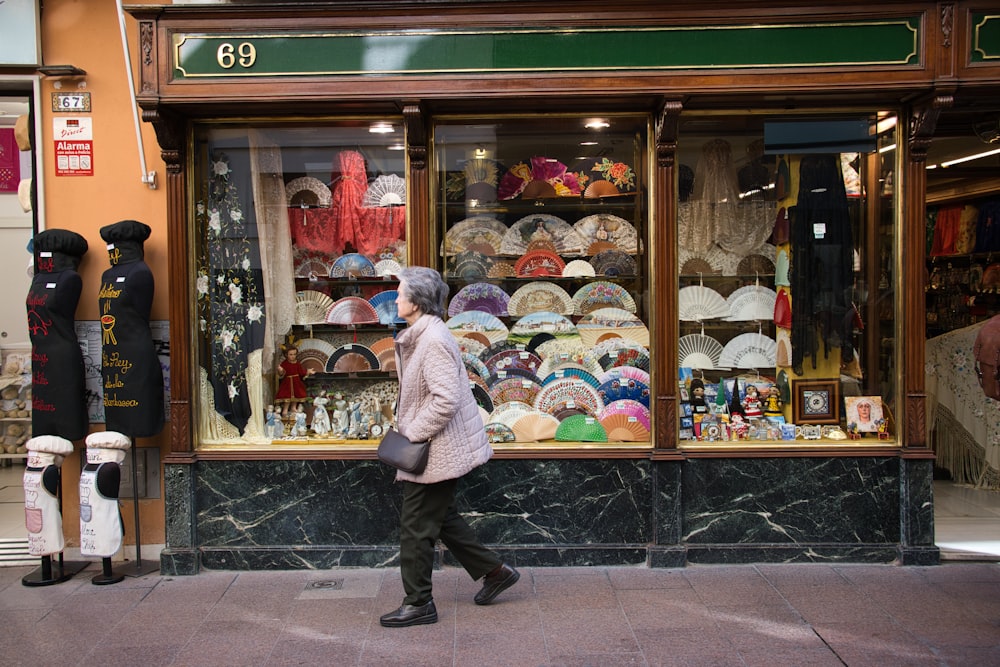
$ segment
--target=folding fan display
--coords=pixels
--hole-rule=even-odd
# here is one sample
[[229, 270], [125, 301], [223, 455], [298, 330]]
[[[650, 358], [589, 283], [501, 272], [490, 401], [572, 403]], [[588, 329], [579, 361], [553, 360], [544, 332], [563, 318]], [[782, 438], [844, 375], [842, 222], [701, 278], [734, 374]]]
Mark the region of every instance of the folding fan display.
[[594, 347], [610, 337], [617, 337], [627, 339], [648, 348], [650, 342], [648, 328], [637, 316], [626, 310], [619, 308], [599, 308], [583, 316], [576, 325], [585, 346]]
[[364, 255], [357, 253], [347, 253], [339, 257], [334, 261], [330, 271], [330, 277], [336, 278], [353, 277], [375, 277], [375, 265], [369, 258]]
[[506, 351], [518, 351], [526, 349], [523, 343], [508, 339], [501, 339], [491, 343], [483, 348], [478, 354], [479, 358], [484, 361], [496, 355]]
[[637, 401], [626, 399], [610, 402], [602, 408], [597, 415], [599, 420], [603, 420], [614, 414], [622, 414], [633, 417], [649, 431], [651, 422], [649, 409], [641, 403]]
[[390, 326], [400, 324], [405, 324], [405, 320], [398, 316], [398, 312], [396, 301], [398, 294], [398, 290], [385, 290], [375, 295], [368, 300], [377, 313], [379, 323], [385, 325]]
[[637, 309], [635, 299], [623, 287], [612, 282], [599, 280], [587, 284], [578, 289], [572, 297], [575, 307], [575, 315], [585, 315], [596, 309], [609, 307], [622, 309], [634, 314]]
[[352, 325], [375, 324], [380, 322], [379, 316], [374, 307], [367, 301], [361, 297], [347, 296], [339, 299], [331, 306], [325, 317], [325, 322], [329, 324]]
[[379, 360], [381, 366], [384, 370], [386, 359], [393, 359], [394, 366], [394, 338], [391, 336], [386, 336], [375, 341], [368, 346]]
[[461, 354], [463, 362], [468, 372], [474, 373], [485, 381], [490, 377], [490, 372], [480, 358], [468, 352], [462, 352]]
[[603, 369], [607, 369], [616, 366], [634, 366], [649, 371], [649, 355], [647, 351], [633, 348], [622, 348], [615, 352], [606, 354], [599, 358], [598, 361]]
[[481, 353], [483, 353], [489, 346], [477, 340], [462, 336], [456, 339], [461, 351], [464, 352], [468, 352], [481, 359], [482, 359]]
[[511, 296], [507, 306], [508, 313], [512, 316], [518, 317], [541, 311], [549, 311], [565, 315], [572, 315], [575, 309], [575, 304], [565, 289], [554, 283], [546, 281], [534, 281], [526, 284], [518, 288]]
[[557, 338], [561, 338], [570, 336], [575, 337], [579, 335], [575, 326], [570, 319], [563, 315], [549, 311], [532, 312], [518, 319], [511, 327], [509, 336], [513, 340], [521, 340], [525, 343], [538, 333], [550, 333]]
[[728, 302], [723, 296], [711, 288], [700, 285], [694, 285], [679, 289], [678, 298], [678, 318], [683, 321], [699, 321], [709, 319], [728, 318], [731, 314]]
[[541, 214], [532, 214], [518, 220], [506, 232], [500, 247], [500, 254], [514, 256], [524, 255], [528, 250], [530, 243], [534, 240], [550, 241], [554, 246], [555, 252], [561, 256], [581, 256], [587, 245], [584, 240], [568, 222], [553, 215]]
[[495, 405], [515, 401], [533, 405], [534, 401], [542, 387], [539, 383], [520, 377], [510, 377], [506, 379], [497, 381], [489, 387], [489, 394]]
[[307, 338], [301, 340], [297, 343], [298, 355], [298, 360], [300, 364], [308, 370], [312, 370], [316, 372], [325, 372], [327, 363], [331, 355], [336, 350], [335, 346], [324, 340], [315, 338]]
[[406, 192], [406, 184], [404, 179], [393, 173], [376, 177], [369, 185], [362, 198], [362, 205], [368, 207], [385, 207], [405, 204]]
[[447, 319], [447, 325], [450, 331], [456, 336], [466, 335], [471, 332], [483, 334], [491, 343], [506, 339], [509, 331], [506, 326], [495, 316], [482, 311], [467, 311]]
[[555, 439], [559, 441], [607, 442], [608, 438], [606, 431], [599, 421], [594, 416], [578, 414], [567, 417], [561, 421], [555, 435]]
[[378, 277], [391, 277], [398, 276], [402, 270], [401, 264], [395, 260], [385, 259], [375, 263], [375, 272]]
[[329, 208], [331, 204], [332, 196], [330, 188], [317, 178], [311, 177], [299, 177], [288, 182], [285, 186], [286, 201], [288, 206], [308, 206]]
[[592, 277], [596, 276], [596, 272], [593, 266], [588, 260], [578, 259], [567, 263], [563, 270], [562, 277]]
[[366, 346], [358, 344], [346, 344], [336, 349], [329, 357], [326, 368], [326, 372], [337, 373], [343, 373], [360, 372], [379, 369], [378, 357]]
[[718, 366], [725, 368], [737, 368], [750, 369], [775, 367], [776, 355], [776, 341], [761, 333], [744, 333], [733, 338], [725, 345], [719, 359]]
[[613, 250], [605, 250], [593, 256], [590, 262], [594, 268], [597, 275], [614, 276], [629, 276], [636, 275], [638, 270], [636, 261], [634, 257], [620, 250], [615, 249]]
[[446, 231], [444, 243], [444, 252], [449, 255], [455, 254], [468, 250], [474, 246], [488, 245], [491, 249], [490, 255], [499, 253], [502, 240], [508, 229], [503, 222], [490, 216], [475, 216], [460, 221]]
[[508, 305], [510, 298], [506, 292], [498, 286], [490, 283], [476, 282], [467, 285], [458, 291], [452, 298], [449, 304], [448, 311], [449, 316], [453, 316], [462, 312], [476, 310], [486, 312], [498, 317], [506, 316], [508, 312]]
[[554, 252], [546, 250], [532, 250], [523, 254], [515, 263], [514, 267], [516, 276], [521, 277], [532, 277], [561, 276], [565, 265], [563, 259]]
[[295, 324], [300, 325], [316, 324], [324, 322], [327, 314], [335, 301], [327, 294], [314, 290], [303, 290], [296, 293], [295, 316]]
[[650, 375], [647, 370], [631, 366], [619, 366], [609, 368], [597, 376], [600, 383], [616, 379], [635, 379], [649, 386], [651, 384]]
[[598, 392], [605, 404], [620, 400], [634, 400], [649, 408], [650, 400], [650, 390], [648, 385], [637, 380], [631, 379], [618, 379], [605, 382], [598, 387]]
[[331, 268], [330, 264], [320, 259], [314, 258], [309, 258], [296, 263], [295, 276], [301, 278], [307, 278], [314, 281], [318, 278], [328, 276]]
[[535, 412], [535, 408], [531, 405], [520, 401], [510, 401], [496, 404], [490, 416], [490, 423], [500, 423], [510, 427], [522, 416]]
[[501, 423], [487, 422], [484, 427], [490, 443], [514, 442], [517, 438], [511, 427]]
[[532, 442], [553, 439], [560, 424], [559, 420], [549, 414], [536, 411], [522, 416], [515, 421], [512, 427], [518, 442]]
[[543, 386], [566, 377], [576, 377], [586, 382], [596, 389], [600, 384], [599, 378], [584, 368], [572, 365], [558, 367], [554, 369], [541, 380]]
[[729, 321], [769, 321], [773, 319], [777, 295], [775, 291], [767, 287], [757, 284], [742, 286], [732, 292], [726, 299], [730, 312]]
[[581, 338], [574, 336], [575, 337], [561, 338], [546, 341], [534, 347], [534, 351], [538, 356], [552, 364], [557, 364], [562, 361], [573, 360], [579, 360], [584, 358], [585, 352]]
[[578, 233], [587, 246], [597, 241], [610, 241], [618, 250], [635, 255], [638, 251], [638, 234], [636, 228], [626, 220], [611, 214], [601, 213], [582, 218], [573, 225], [574, 230]]
[[482, 409], [486, 411], [487, 415], [493, 411], [494, 407], [494, 403], [487, 390], [478, 384], [470, 381], [470, 388], [477, 403]]
[[599, 420], [606, 431], [609, 441], [643, 442], [650, 440], [650, 432], [635, 416], [618, 413], [612, 413]]
[[709, 275], [735, 275], [739, 256], [724, 250], [716, 245], [712, 245], [709, 249], [702, 252], [697, 252], [681, 247], [678, 253], [678, 263], [681, 276], [696, 276], [700, 274]]
[[713, 337], [702, 334], [691, 334], [680, 337], [678, 346], [679, 356], [679, 366], [683, 368], [702, 369], [712, 369], [716, 368], [724, 346]]
[[556, 409], [565, 407], [576, 408], [590, 415], [596, 414], [603, 406], [603, 402], [596, 389], [582, 379], [570, 376], [549, 383], [543, 386], [537, 395], [533, 406], [541, 411], [554, 415]]
[[533, 374], [537, 374], [538, 369], [542, 363], [542, 359], [538, 356], [526, 350], [516, 349], [511, 350], [506, 350], [493, 355], [483, 361], [491, 373], [503, 370], [518, 369], [530, 371]]

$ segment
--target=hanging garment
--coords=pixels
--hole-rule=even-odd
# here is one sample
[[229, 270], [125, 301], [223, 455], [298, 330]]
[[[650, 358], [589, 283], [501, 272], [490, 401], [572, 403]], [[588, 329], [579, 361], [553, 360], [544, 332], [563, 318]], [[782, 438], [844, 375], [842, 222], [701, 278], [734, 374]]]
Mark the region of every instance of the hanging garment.
[[332, 200], [331, 207], [336, 225], [331, 231], [333, 245], [339, 253], [345, 252], [348, 245], [360, 252], [360, 245], [365, 245], [366, 234], [362, 212], [362, 200], [367, 187], [367, 180], [364, 157], [358, 152], [351, 150], [340, 151], [337, 157], [339, 172], [332, 189]]
[[266, 322], [260, 251], [257, 245], [258, 231], [252, 201], [245, 200], [236, 185], [234, 173], [250, 173], [249, 163], [232, 170], [229, 156], [222, 152], [213, 154], [206, 199], [196, 205], [196, 227], [201, 238], [197, 283], [197, 312], [201, 325], [198, 330], [201, 349], [198, 356], [212, 385], [215, 411], [243, 433], [252, 411], [248, 388], [247, 368], [250, 353], [262, 347]]
[[827, 358], [831, 349], [840, 349], [845, 359], [853, 355], [853, 305], [849, 297], [853, 280], [853, 242], [850, 218], [839, 157], [835, 154], [802, 155], [799, 167], [799, 184], [797, 204], [791, 211], [791, 292], [795, 301], [792, 313], [792, 366], [796, 373], [801, 374], [803, 358], [811, 355], [815, 369], [821, 340], [824, 345], [824, 353]]

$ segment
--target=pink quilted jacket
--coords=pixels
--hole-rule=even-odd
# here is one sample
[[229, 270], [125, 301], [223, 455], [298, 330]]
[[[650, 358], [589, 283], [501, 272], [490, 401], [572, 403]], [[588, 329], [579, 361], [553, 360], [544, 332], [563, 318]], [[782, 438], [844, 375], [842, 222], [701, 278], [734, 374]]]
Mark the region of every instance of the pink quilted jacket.
[[397, 429], [412, 441], [431, 440], [428, 463], [423, 473], [416, 475], [399, 471], [395, 479], [423, 483], [432, 483], [460, 477], [489, 460], [492, 452], [457, 343], [444, 322], [438, 317], [425, 314], [396, 337], [396, 360], [400, 375], [400, 394], [397, 406]]

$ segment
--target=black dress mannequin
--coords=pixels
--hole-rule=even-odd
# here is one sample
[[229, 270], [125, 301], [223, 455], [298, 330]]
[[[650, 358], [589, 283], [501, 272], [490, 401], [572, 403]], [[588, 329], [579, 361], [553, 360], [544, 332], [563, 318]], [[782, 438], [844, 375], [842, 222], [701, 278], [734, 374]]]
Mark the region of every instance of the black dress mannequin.
[[107, 246], [111, 267], [103, 273], [99, 299], [102, 333], [102, 373], [106, 427], [108, 431], [117, 431], [131, 438], [148, 437], [161, 432], [164, 423], [163, 376], [152, 338], [149, 322], [154, 289], [153, 273], [144, 261], [143, 243], [151, 233], [150, 227], [138, 221], [125, 220], [101, 228], [100, 233]]
[[34, 237], [35, 271], [26, 301], [29, 334], [32, 344], [32, 436], [52, 435], [76, 441], [86, 435], [88, 426], [83, 355], [74, 328], [75, 315], [82, 288], [82, 280], [76, 271], [89, 244], [82, 236], [72, 231], [54, 229], [41, 232]]

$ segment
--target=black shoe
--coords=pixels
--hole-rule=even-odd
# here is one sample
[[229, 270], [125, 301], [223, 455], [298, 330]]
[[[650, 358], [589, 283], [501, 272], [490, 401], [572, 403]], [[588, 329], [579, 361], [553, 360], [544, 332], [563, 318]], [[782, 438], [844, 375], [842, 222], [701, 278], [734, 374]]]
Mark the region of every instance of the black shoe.
[[482, 589], [475, 595], [474, 600], [477, 605], [485, 605], [490, 603], [502, 592], [517, 582], [520, 576], [517, 570], [505, 564], [501, 564], [498, 568], [484, 577], [484, 581]]
[[403, 627], [421, 624], [432, 624], [437, 622], [438, 618], [437, 612], [433, 600], [432, 600], [423, 605], [413, 605], [403, 604], [396, 610], [380, 617], [380, 624], [385, 627]]

